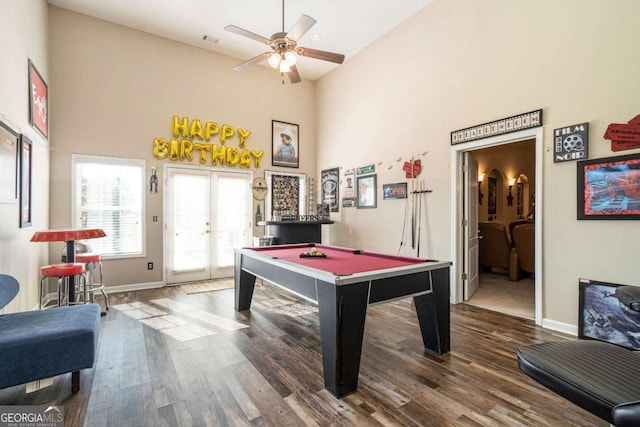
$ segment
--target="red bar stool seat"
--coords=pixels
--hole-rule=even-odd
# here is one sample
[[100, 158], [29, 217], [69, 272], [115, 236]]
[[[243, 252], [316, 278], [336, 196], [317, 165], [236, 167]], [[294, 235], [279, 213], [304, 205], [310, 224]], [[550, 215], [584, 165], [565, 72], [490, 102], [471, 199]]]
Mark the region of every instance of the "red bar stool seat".
[[80, 276], [83, 280], [78, 280], [78, 284], [86, 288], [86, 279], [84, 275], [85, 271], [85, 264], [81, 263], [60, 263], [41, 267], [40, 271], [41, 275], [39, 295], [39, 308], [43, 309], [44, 287], [48, 278], [57, 278], [57, 306], [59, 307], [63, 305], [63, 287], [65, 291], [65, 299], [68, 292], [69, 277], [74, 276]]
[[[85, 292], [85, 302], [94, 302], [94, 292], [99, 290], [102, 294], [105, 301], [106, 310], [109, 309], [108, 299], [103, 280], [103, 268], [101, 259], [101, 255], [97, 253], [88, 252], [86, 253], [76, 253], [75, 258], [76, 262], [85, 264], [88, 277], [87, 283], [84, 288]], [[94, 272], [97, 266], [99, 269], [99, 282], [94, 282]]]

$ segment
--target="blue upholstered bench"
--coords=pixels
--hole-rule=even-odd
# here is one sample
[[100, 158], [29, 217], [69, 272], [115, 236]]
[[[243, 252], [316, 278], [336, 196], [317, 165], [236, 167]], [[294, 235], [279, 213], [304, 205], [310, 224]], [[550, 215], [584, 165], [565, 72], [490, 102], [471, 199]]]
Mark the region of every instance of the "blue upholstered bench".
[[[85, 304], [40, 310], [5, 314], [0, 315], [0, 388], [4, 388], [72, 372], [72, 393], [80, 390], [80, 370], [93, 367], [96, 353], [100, 323], [100, 306], [96, 304]], [[18, 293], [19, 285], [16, 279], [7, 275], [0, 274], [0, 309], [6, 306]]]

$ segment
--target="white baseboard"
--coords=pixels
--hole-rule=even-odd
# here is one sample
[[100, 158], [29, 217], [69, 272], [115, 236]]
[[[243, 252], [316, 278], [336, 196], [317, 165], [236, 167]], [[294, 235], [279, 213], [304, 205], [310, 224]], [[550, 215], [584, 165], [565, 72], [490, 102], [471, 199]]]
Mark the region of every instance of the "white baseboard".
[[548, 329], [560, 332], [574, 336], [578, 336], [578, 327], [575, 325], [556, 321], [548, 319], [543, 319], [542, 323], [542, 327]]
[[107, 286], [106, 285], [104, 289], [107, 294], [115, 292], [126, 292], [139, 290], [159, 288], [163, 287], [166, 284], [163, 282], [148, 282], [146, 283], [142, 283], [123, 285]]

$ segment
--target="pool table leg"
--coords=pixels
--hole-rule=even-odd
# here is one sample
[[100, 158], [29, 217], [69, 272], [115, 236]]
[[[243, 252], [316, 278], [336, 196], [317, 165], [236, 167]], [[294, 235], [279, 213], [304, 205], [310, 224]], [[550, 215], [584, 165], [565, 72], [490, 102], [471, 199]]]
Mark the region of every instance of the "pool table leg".
[[364, 282], [340, 286], [318, 281], [317, 286], [323, 367], [325, 388], [335, 396], [341, 398], [356, 391], [357, 386], [363, 339], [369, 287], [369, 282]]
[[238, 311], [250, 309], [256, 278], [256, 276], [242, 270], [241, 255], [236, 254], [234, 273], [235, 297], [235, 310]]
[[439, 354], [443, 354], [450, 351], [450, 309], [449, 305], [450, 301], [449, 268], [444, 269], [431, 270], [431, 277], [432, 293], [414, 297], [414, 301], [425, 348]]

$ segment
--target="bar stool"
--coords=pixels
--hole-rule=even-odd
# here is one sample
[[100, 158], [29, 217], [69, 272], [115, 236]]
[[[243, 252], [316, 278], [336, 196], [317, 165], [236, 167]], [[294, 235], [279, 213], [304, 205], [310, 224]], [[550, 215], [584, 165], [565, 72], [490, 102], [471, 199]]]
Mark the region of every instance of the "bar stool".
[[65, 287], [65, 297], [68, 303], [69, 277], [74, 276], [78, 276], [80, 279], [76, 282], [86, 290], [85, 264], [79, 263], [60, 263], [41, 267], [40, 271], [41, 275], [39, 295], [39, 308], [43, 309], [44, 287], [48, 278], [57, 278], [57, 306], [59, 307], [63, 305], [63, 300], [62, 296], [63, 292], [63, 287]]
[[[108, 299], [103, 280], [103, 268], [100, 254], [88, 252], [89, 253], [76, 253], [75, 258], [76, 262], [85, 264], [88, 277], [87, 283], [84, 288], [84, 301], [88, 303], [89, 299], [91, 303], [94, 301], [94, 292], [99, 290], [104, 297], [106, 310], [109, 309]], [[98, 283], [94, 283], [94, 271], [98, 266], [100, 275]]]

